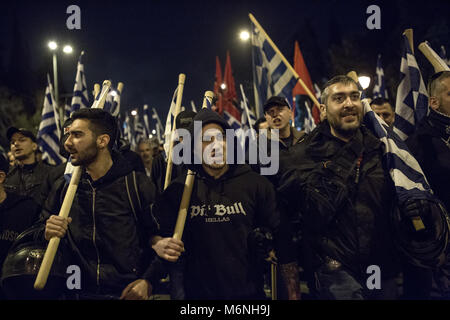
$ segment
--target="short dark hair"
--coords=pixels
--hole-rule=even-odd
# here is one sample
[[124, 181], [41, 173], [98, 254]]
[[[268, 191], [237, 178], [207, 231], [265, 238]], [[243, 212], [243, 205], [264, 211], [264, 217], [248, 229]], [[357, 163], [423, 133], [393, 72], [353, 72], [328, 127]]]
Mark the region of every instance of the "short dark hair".
[[388, 99], [381, 97], [379, 97], [374, 99], [370, 102], [370, 106], [375, 105], [380, 105], [380, 106], [386, 103], [388, 103], [393, 111], [394, 107]]
[[108, 146], [109, 151], [111, 152], [116, 141], [118, 136], [118, 129], [116, 119], [108, 112], [101, 109], [94, 108], [94, 109], [83, 108], [77, 111], [72, 114], [71, 118], [74, 122], [77, 119], [85, 119], [89, 120], [89, 129], [97, 136], [104, 134], [109, 135], [110, 139]]
[[321, 98], [321, 103], [326, 105], [327, 104], [327, 100], [329, 96], [328, 88], [333, 85], [337, 83], [341, 83], [346, 85], [350, 84], [354, 84], [358, 89], [358, 84], [350, 77], [346, 75], [338, 75], [329, 80], [324, 86], [322, 91]]

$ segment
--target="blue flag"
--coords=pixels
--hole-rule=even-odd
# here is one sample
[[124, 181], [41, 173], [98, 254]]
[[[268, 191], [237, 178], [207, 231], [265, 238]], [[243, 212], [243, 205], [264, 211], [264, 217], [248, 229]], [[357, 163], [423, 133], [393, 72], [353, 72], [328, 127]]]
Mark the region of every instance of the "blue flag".
[[70, 114], [82, 108], [89, 108], [89, 101], [87, 88], [84, 70], [84, 66], [82, 60], [84, 53], [83, 51], [80, 56], [78, 61], [76, 77], [75, 82], [71, 104]]
[[54, 103], [53, 89], [48, 75], [47, 74], [48, 79], [42, 112], [42, 116], [37, 137], [37, 143], [43, 153], [42, 158], [43, 160], [52, 165], [60, 165], [65, 159], [59, 154], [60, 146], [59, 140], [60, 138], [59, 116]]
[[295, 77], [291, 70], [286, 67], [281, 58], [275, 51], [261, 32], [252, 24], [252, 49], [253, 71], [253, 76], [255, 91], [256, 108], [260, 109], [260, 114], [263, 114], [263, 105], [267, 99], [275, 95], [287, 98], [289, 102], [292, 101], [292, 91], [297, 82]]
[[428, 114], [428, 97], [425, 85], [415, 58], [413, 54], [407, 37], [403, 34], [404, 47], [400, 70], [402, 78], [397, 90], [395, 114], [394, 131], [402, 140], [404, 140], [415, 131], [415, 126]]
[[383, 98], [388, 99], [388, 93], [386, 87], [384, 73], [384, 71], [382, 67], [381, 59], [381, 55], [379, 53], [377, 61], [376, 74], [377, 76], [375, 85], [373, 89], [373, 98]]

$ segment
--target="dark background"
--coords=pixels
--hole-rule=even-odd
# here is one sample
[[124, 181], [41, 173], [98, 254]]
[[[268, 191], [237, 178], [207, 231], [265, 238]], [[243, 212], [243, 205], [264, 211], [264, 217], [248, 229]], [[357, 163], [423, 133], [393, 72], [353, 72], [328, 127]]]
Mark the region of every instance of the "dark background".
[[[61, 45], [68, 42], [75, 48], [71, 56], [58, 55], [60, 96], [72, 94], [79, 52], [85, 51], [84, 64], [89, 93], [95, 84], [110, 78], [115, 86], [120, 81], [125, 84], [121, 102], [122, 112], [147, 105], [155, 107], [164, 123], [173, 92], [177, 84], [179, 72], [187, 75], [183, 103], [188, 109], [192, 99], [199, 108], [205, 90], [213, 89], [215, 73], [215, 57], [219, 56], [223, 70], [227, 49], [230, 53], [236, 85], [243, 83], [249, 97], [253, 99], [251, 59], [251, 43], [240, 41], [238, 35], [241, 29], [249, 29], [248, 12], [252, 13], [291, 63], [294, 55], [294, 40], [298, 41], [313, 81], [321, 85], [332, 76], [352, 70], [372, 77], [372, 83], [368, 90], [370, 95], [374, 80], [377, 55], [381, 52], [390, 96], [393, 101], [399, 80], [399, 72], [401, 53], [401, 33], [408, 27], [413, 27], [416, 56], [425, 79], [432, 73], [431, 66], [416, 47], [421, 41], [428, 40], [437, 52], [442, 44], [450, 52], [449, 31], [450, 1], [435, 0], [415, 2], [403, 0], [391, 1], [216, 1], [128, 1], [15, 1], [7, 6], [3, 1], [0, 7], [0, 85], [10, 88], [14, 93], [25, 98], [25, 112], [32, 114], [39, 105], [26, 97], [32, 97], [35, 91], [45, 89], [47, 72], [53, 77], [51, 53], [47, 46], [48, 40], [55, 39]], [[368, 30], [365, 23], [369, 16], [365, 11], [372, 3], [381, 7], [381, 30]], [[81, 9], [81, 30], [66, 29], [67, 6], [77, 4]]]

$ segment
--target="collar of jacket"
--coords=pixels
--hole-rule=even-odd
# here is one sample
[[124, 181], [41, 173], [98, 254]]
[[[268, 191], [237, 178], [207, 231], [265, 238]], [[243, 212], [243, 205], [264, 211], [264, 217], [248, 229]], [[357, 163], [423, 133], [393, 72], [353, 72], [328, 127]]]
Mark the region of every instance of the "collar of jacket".
[[433, 128], [432, 132], [438, 137], [441, 137], [446, 138], [450, 136], [450, 116], [448, 116], [444, 114], [431, 109], [428, 117], [427, 118], [427, 123]]
[[[329, 157], [339, 150], [339, 148], [344, 146], [347, 143], [332, 135], [329, 123], [326, 120], [321, 122], [312, 133], [308, 135], [308, 142], [307, 153], [311, 153], [311, 155], [316, 155], [320, 157]], [[379, 148], [383, 143], [378, 139], [362, 124], [360, 128], [352, 139], [358, 139], [363, 143], [365, 152], [369, 152]], [[335, 148], [330, 148], [330, 144], [327, 142], [331, 142], [334, 141]]]
[[[301, 141], [305, 134], [304, 130], [299, 131], [294, 128], [295, 127], [290, 126], [290, 133], [293, 137], [293, 141], [292, 145], [294, 145]], [[268, 130], [267, 133], [268, 139], [272, 139], [271, 130]], [[287, 148], [287, 147], [284, 142], [280, 139], [278, 140], [283, 147]]]
[[83, 179], [89, 180], [94, 188], [104, 184], [108, 184], [114, 181], [120, 177], [125, 176], [130, 173], [133, 169], [131, 165], [127, 161], [121, 154], [113, 151], [112, 155], [113, 164], [110, 169], [106, 172], [107, 173], [96, 181], [92, 181], [91, 177], [87, 173], [85, 169], [83, 169]]

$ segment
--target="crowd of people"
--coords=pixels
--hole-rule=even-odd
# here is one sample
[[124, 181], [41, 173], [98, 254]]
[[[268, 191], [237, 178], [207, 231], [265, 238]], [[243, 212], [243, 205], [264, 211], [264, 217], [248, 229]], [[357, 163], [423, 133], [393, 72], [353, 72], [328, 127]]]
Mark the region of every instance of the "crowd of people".
[[[292, 108], [286, 98], [272, 96], [264, 103], [264, 116], [255, 123], [256, 134], [267, 136], [266, 140], [259, 139], [257, 147], [273, 152], [277, 149], [279, 168], [274, 175], [260, 175], [265, 163], [239, 164], [227, 158], [229, 146], [224, 138], [231, 126], [216, 112], [207, 108], [197, 112], [183, 111], [176, 118], [176, 128], [188, 130], [192, 137], [201, 137], [200, 150], [194, 147], [195, 139], [179, 139], [176, 143], [192, 145], [189, 161], [173, 166], [170, 184], [165, 186], [168, 159], [157, 140], [141, 140], [134, 151], [119, 137], [116, 119], [108, 112], [98, 109], [80, 109], [64, 124], [65, 132], [61, 139], [61, 154], [71, 159], [71, 165], [82, 167], [82, 174], [68, 218], [58, 217], [68, 186], [68, 181], [64, 174], [65, 165], [51, 167], [38, 160], [36, 136], [28, 130], [12, 127], [6, 133], [10, 146], [9, 160], [0, 155], [0, 294], [2, 299], [26, 299], [32, 296], [32, 281], [12, 290], [9, 280], [35, 274], [37, 270], [19, 269], [28, 253], [23, 234], [31, 235], [31, 243], [46, 243], [53, 237], [61, 237], [60, 253], [68, 265], [77, 265], [81, 271], [81, 287], [51, 291], [51, 299], [147, 299], [162, 290], [164, 281], [170, 282], [170, 299], [267, 300], [266, 287], [276, 278], [277, 299], [286, 300], [314, 299], [339, 300], [450, 299], [450, 258], [448, 245], [450, 190], [447, 185], [450, 180], [450, 71], [435, 74], [429, 81], [430, 112], [406, 142], [408, 157], [416, 158], [433, 192], [429, 198], [413, 192], [409, 198], [400, 200], [385, 156], [385, 144], [363, 123], [364, 105], [357, 83], [349, 76], [336, 76], [326, 83], [322, 92], [320, 110], [322, 120], [309, 135], [290, 126]], [[181, 201], [185, 195], [187, 177], [195, 174], [191, 192], [182, 239], [173, 236]], [[391, 102], [385, 99], [374, 99], [369, 104], [386, 128], [392, 127], [395, 117]], [[368, 284], [373, 267], [377, 270], [373, 286]], [[11, 267], [14, 261], [21, 273]], [[201, 120], [200, 128], [193, 124]]]

